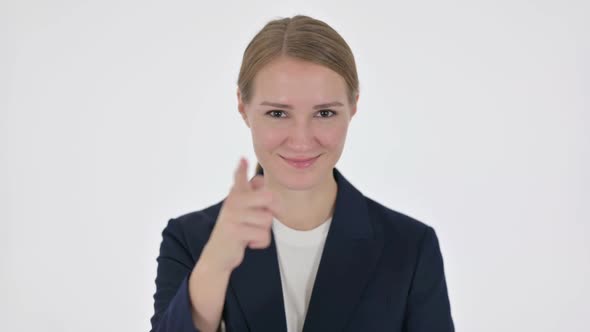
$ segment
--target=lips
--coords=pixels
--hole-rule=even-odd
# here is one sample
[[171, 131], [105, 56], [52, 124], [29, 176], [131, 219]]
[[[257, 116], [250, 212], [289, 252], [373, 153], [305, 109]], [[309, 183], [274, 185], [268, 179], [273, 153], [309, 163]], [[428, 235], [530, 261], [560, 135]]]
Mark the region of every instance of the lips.
[[305, 162], [310, 161], [318, 157], [319, 156], [315, 156], [313, 157], [307, 157], [309, 158], [302, 157], [294, 158], [282, 157], [288, 161], [297, 162]]
[[288, 158], [281, 156], [281, 158], [287, 162], [290, 165], [298, 169], [304, 169], [309, 167], [318, 159], [320, 155], [313, 157], [300, 157], [300, 156], [293, 158]]

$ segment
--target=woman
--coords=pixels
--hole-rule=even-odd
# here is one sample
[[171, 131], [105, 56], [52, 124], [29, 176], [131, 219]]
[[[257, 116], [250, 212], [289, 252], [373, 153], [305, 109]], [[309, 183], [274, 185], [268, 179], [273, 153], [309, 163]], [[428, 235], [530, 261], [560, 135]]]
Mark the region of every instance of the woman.
[[271, 21], [256, 35], [245, 50], [238, 80], [238, 110], [252, 134], [253, 145], [258, 161], [256, 175], [249, 181], [247, 177], [247, 160], [241, 159], [234, 175], [234, 183], [227, 197], [212, 206], [170, 220], [164, 230], [158, 263], [152, 331], [215, 331], [222, 327], [228, 331], [400, 331], [415, 332], [454, 331], [447, 291], [442, 257], [435, 231], [430, 226], [383, 206], [360, 193], [335, 167], [342, 153], [349, 123], [357, 111], [359, 86], [353, 54], [341, 36], [324, 22], [305, 16], [299, 16]]

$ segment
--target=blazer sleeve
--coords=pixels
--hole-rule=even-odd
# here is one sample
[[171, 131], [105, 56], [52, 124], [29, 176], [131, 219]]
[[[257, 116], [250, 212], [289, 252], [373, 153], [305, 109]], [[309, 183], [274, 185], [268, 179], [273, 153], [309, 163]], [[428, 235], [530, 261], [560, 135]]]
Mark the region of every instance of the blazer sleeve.
[[154, 313], [151, 319], [151, 332], [199, 332], [192, 320], [192, 310], [189, 296], [188, 283], [188, 279], [195, 263], [191, 255], [179, 224], [178, 219], [174, 219], [169, 220], [167, 225], [163, 231], [159, 254], [157, 261], [156, 291], [154, 295]]
[[434, 229], [427, 225], [421, 244], [412, 282], [409, 293], [407, 308], [403, 331], [408, 332], [454, 332], [454, 324], [452, 318], [445, 277], [443, 260], [437, 236]]

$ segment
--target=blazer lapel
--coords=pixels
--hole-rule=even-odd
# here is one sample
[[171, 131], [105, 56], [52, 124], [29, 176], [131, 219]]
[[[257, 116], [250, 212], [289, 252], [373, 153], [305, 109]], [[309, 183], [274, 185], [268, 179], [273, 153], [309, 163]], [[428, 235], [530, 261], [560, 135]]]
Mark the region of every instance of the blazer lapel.
[[379, 232], [374, 230], [374, 225], [370, 222], [365, 197], [345, 179], [335, 167], [333, 173], [338, 184], [336, 203], [331, 225], [329, 229], [317, 273], [303, 328], [303, 332], [336, 331], [341, 331], [345, 328], [346, 324], [362, 294], [368, 280], [377, 264], [383, 245], [383, 240]]
[[285, 332], [287, 331], [281, 282], [274, 237], [271, 233], [272, 238], [270, 246], [264, 249], [246, 249], [243, 261], [232, 273], [230, 280], [230, 284], [238, 300], [240, 306], [245, 316], [250, 331], [270, 331]]

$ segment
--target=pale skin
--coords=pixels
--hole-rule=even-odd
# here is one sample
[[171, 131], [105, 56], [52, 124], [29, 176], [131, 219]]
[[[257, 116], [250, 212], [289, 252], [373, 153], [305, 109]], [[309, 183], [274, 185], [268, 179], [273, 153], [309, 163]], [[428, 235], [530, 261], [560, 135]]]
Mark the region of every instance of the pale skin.
[[[289, 58], [280, 58], [264, 66], [255, 76], [253, 97], [248, 104], [244, 103], [238, 90], [238, 109], [247, 126], [251, 129], [253, 144], [259, 162], [265, 170], [265, 187], [272, 191], [276, 198], [277, 219], [289, 227], [300, 230], [313, 229], [326, 220], [332, 213], [337, 187], [332, 175], [332, 169], [340, 157], [345, 141], [349, 123], [356, 112], [356, 106], [349, 105], [345, 80], [334, 71], [317, 64]], [[298, 170], [287, 164], [281, 157], [311, 156], [321, 155], [310, 169]], [[284, 104], [290, 107], [260, 105], [266, 102]], [[319, 106], [334, 102], [341, 104], [325, 107]]]
[[[193, 322], [202, 331], [216, 331], [219, 325], [230, 274], [241, 262], [246, 248], [258, 249], [267, 248], [271, 240], [271, 228], [273, 217], [289, 227], [299, 230], [309, 230], [318, 226], [333, 214], [337, 191], [337, 185], [331, 172], [342, 153], [349, 123], [356, 112], [356, 103], [352, 106], [348, 101], [348, 93], [344, 79], [334, 71], [320, 65], [282, 56], [266, 65], [256, 74], [252, 99], [247, 103], [243, 102], [239, 89], [237, 93], [239, 113], [251, 131], [254, 148], [258, 161], [264, 169], [264, 176], [257, 176], [248, 182], [247, 175], [248, 162], [242, 159], [234, 174], [234, 184], [221, 209], [215, 227], [189, 279], [189, 292], [193, 309]], [[303, 169], [295, 168], [282, 158], [306, 158], [319, 156], [310, 167]], [[227, 242], [236, 245], [228, 248]]]

